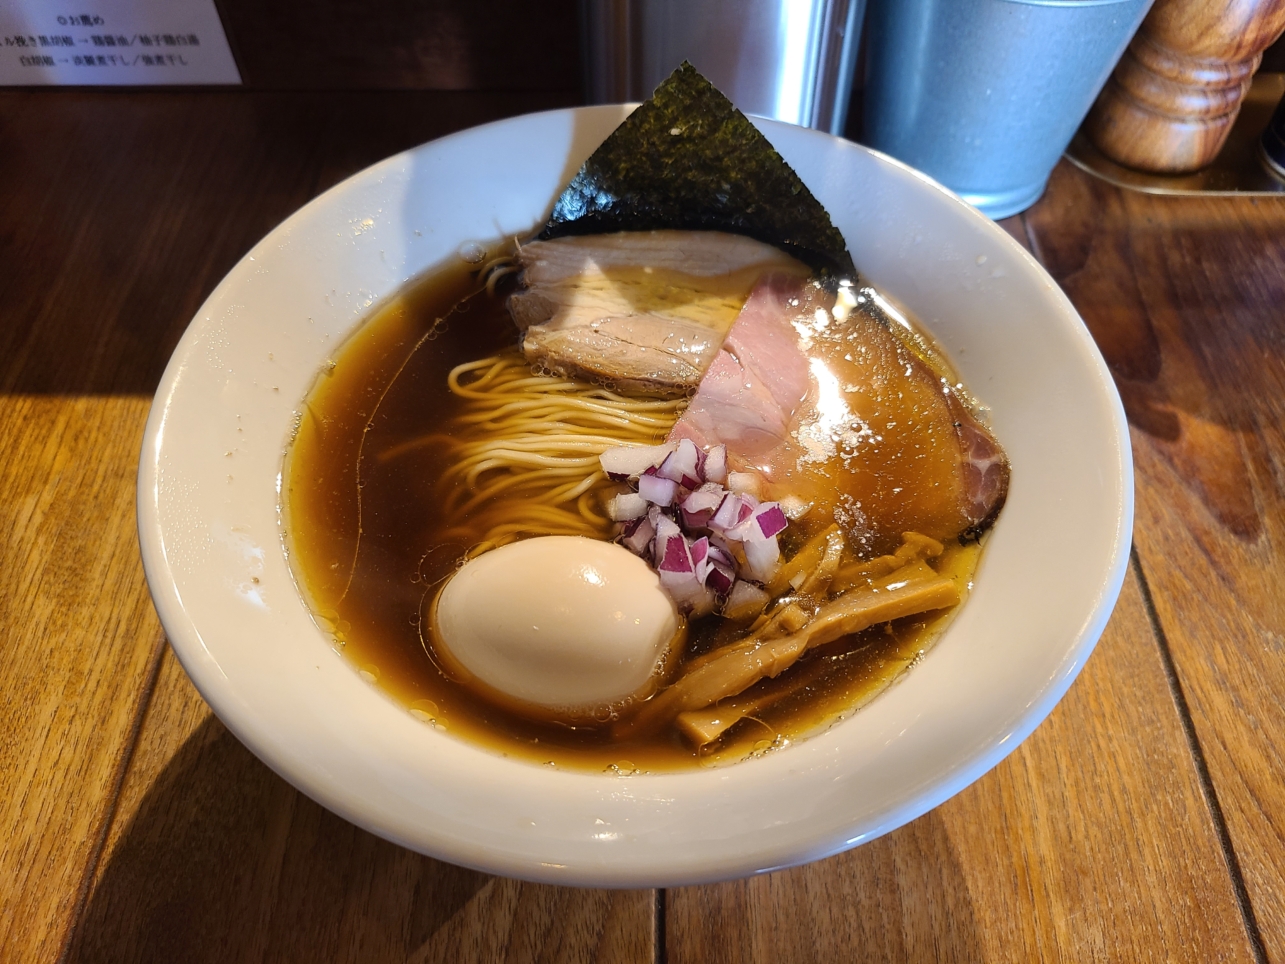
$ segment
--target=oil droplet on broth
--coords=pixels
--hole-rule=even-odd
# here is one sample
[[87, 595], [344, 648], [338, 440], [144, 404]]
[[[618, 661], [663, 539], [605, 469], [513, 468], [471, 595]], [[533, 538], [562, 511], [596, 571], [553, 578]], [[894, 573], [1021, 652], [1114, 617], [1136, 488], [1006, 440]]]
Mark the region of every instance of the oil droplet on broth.
[[441, 712], [437, 703], [428, 699], [420, 699], [412, 702], [408, 709], [409, 714], [419, 721], [440, 730], [447, 729], [446, 722], [441, 716]]

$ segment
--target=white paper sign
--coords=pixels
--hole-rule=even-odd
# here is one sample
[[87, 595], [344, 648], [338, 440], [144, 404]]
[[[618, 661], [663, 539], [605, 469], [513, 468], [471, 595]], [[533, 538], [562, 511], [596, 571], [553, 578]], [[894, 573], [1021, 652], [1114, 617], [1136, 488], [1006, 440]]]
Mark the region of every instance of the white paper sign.
[[212, 0], [0, 0], [0, 85], [202, 85], [239, 84], [241, 79]]

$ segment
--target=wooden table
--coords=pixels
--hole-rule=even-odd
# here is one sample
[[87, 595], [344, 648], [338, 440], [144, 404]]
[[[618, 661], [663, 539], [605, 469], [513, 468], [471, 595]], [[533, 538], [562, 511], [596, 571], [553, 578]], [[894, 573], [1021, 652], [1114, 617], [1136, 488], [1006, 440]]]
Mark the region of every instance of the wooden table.
[[838, 858], [748, 880], [658, 892], [578, 891], [490, 877], [413, 854], [356, 829], [299, 794], [256, 760], [211, 716], [168, 650], [144, 584], [134, 530], [134, 473], [149, 400], [174, 343], [212, 286], [259, 237], [320, 190], [388, 153], [484, 120], [557, 105], [563, 94], [425, 93], [77, 92], [0, 92], [0, 935], [0, 962], [487, 961], [1285, 961], [1285, 200], [1160, 198], [1122, 192], [1062, 164], [1042, 202], [1005, 226], [1047, 266], [1081, 311], [1112, 367], [1129, 413], [1138, 473], [1133, 561], [1113, 619], [1085, 671], [1047, 722], [1000, 766], [957, 797], [906, 827]]

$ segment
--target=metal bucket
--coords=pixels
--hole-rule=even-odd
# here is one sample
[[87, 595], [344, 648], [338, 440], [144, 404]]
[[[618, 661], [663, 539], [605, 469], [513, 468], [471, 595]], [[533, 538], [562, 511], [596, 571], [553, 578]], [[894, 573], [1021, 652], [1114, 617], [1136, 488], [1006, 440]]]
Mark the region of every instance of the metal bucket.
[[592, 104], [642, 100], [686, 59], [744, 111], [837, 134], [843, 134], [865, 0], [581, 0], [587, 97]]
[[863, 142], [926, 172], [995, 219], [1025, 210], [1042, 195], [1050, 174], [1151, 5], [1152, 0], [872, 0], [867, 25], [867, 80], [865, 89]]

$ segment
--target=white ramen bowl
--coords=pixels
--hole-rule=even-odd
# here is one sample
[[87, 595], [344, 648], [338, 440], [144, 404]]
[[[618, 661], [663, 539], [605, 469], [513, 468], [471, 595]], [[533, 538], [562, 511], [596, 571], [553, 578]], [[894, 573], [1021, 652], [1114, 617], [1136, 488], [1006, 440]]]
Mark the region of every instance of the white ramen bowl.
[[363, 828], [417, 851], [488, 872], [562, 884], [621, 887], [680, 885], [731, 878], [814, 860], [883, 835], [944, 801], [992, 768], [1044, 719], [1078, 674], [1108, 619], [1124, 577], [1132, 522], [1132, 468], [1124, 412], [1103, 360], [1072, 305], [1040, 266], [1002, 230], [935, 182], [887, 157], [820, 132], [767, 121], [757, 123], [828, 209], [864, 275], [916, 315], [948, 352], [968, 386], [993, 410], [992, 428], [1012, 461], [1012, 489], [982, 559], [975, 590], [941, 640], [910, 673], [864, 709], [828, 730], [780, 751], [721, 769], [625, 776], [557, 770], [504, 758], [423, 724], [359, 676], [312, 621], [292, 581], [278, 528], [278, 487], [284, 447], [310, 381], [337, 346], [384, 299], [468, 242], [530, 234], [582, 161], [628, 113], [628, 107], [606, 106], [529, 115], [467, 130], [382, 161], [318, 197], [270, 233], [231, 271], [196, 314], [163, 376], [147, 426], [139, 472], [138, 511], [143, 560], [156, 607], [181, 663], [222, 722], [263, 761], [304, 793]]

